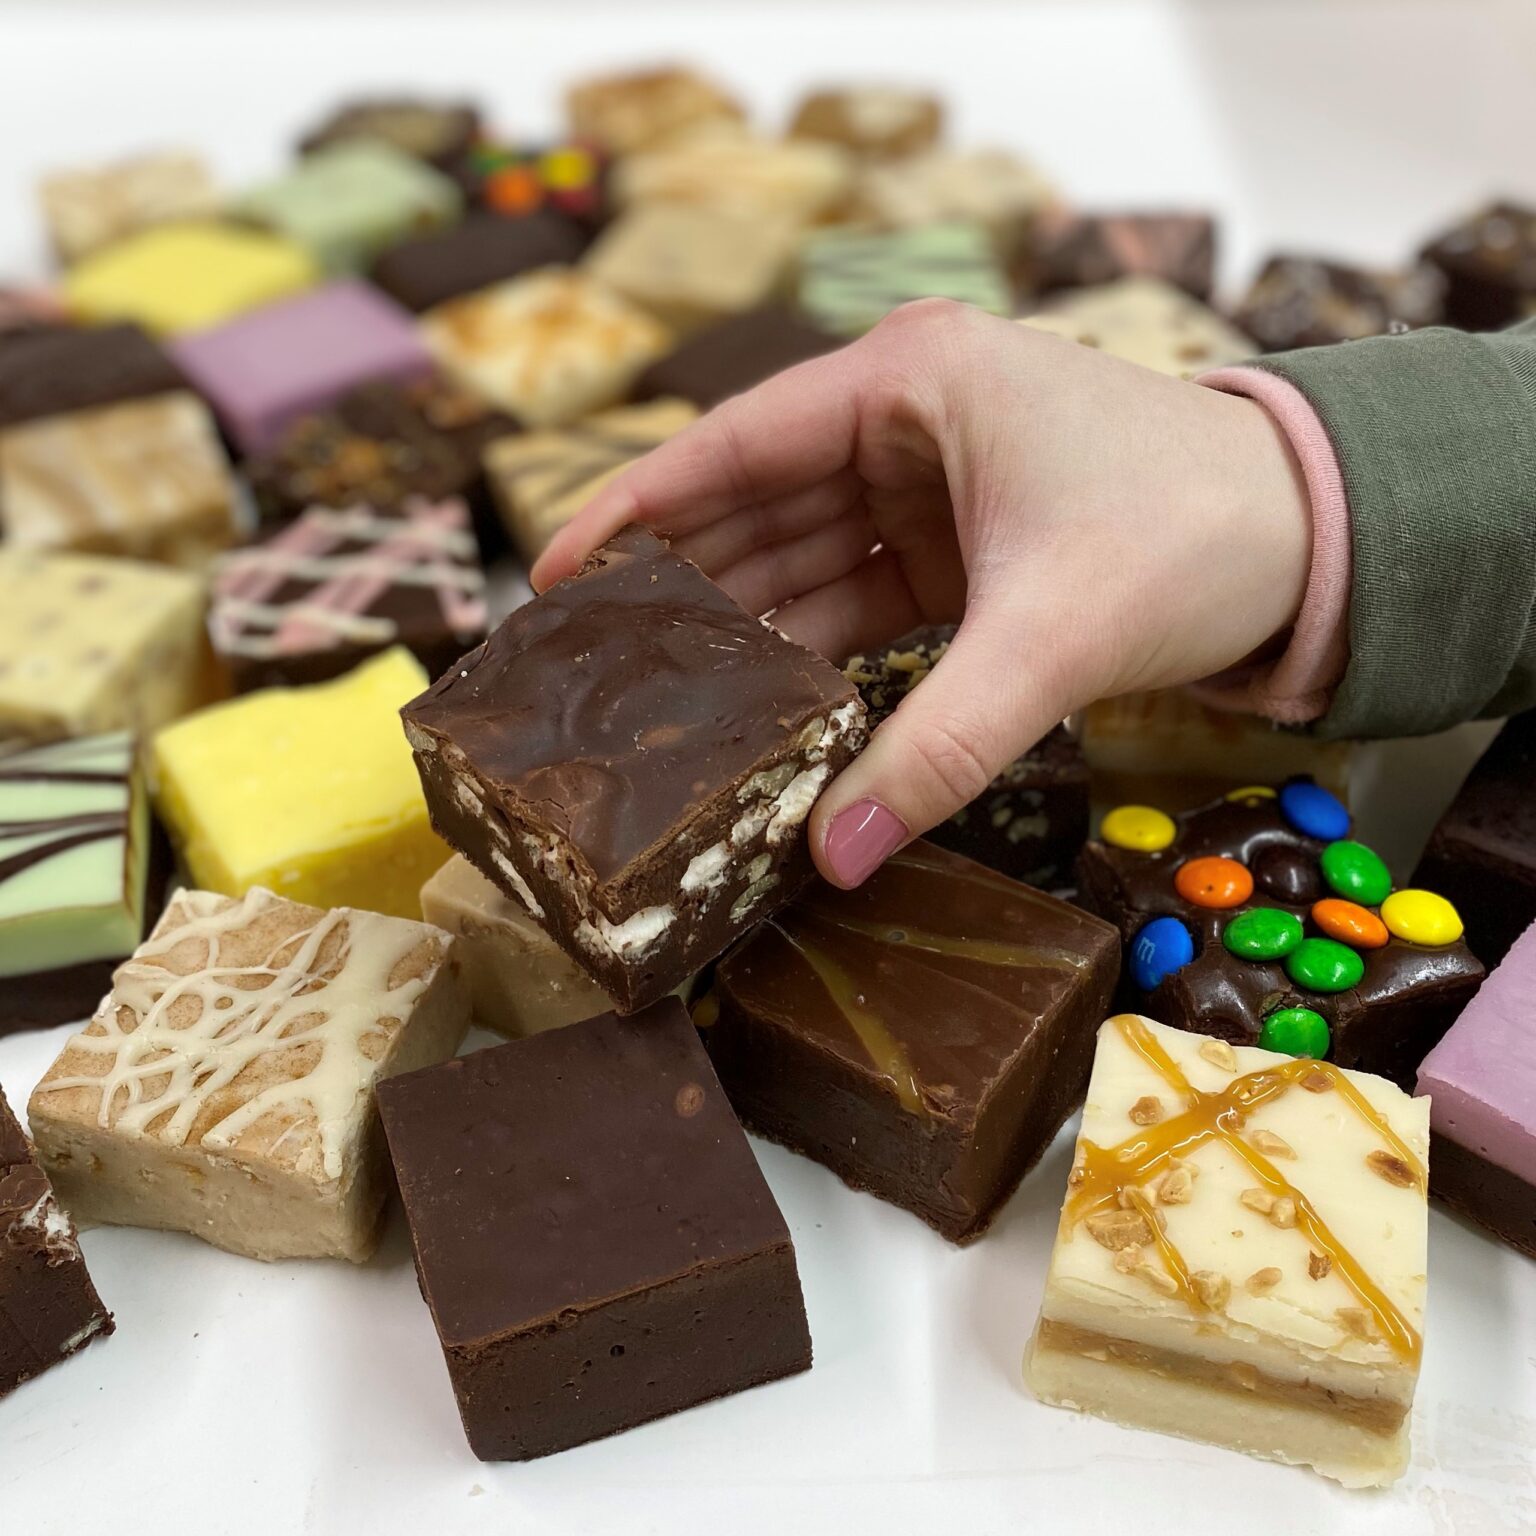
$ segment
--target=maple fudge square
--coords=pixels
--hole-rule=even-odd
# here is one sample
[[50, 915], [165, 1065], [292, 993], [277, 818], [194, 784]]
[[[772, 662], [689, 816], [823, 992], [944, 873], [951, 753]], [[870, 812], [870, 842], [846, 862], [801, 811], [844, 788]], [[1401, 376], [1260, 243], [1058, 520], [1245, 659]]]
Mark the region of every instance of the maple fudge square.
[[157, 805], [195, 885], [234, 896], [261, 885], [291, 899], [325, 907], [349, 906], [419, 918], [419, 888], [449, 854], [434, 835], [396, 711], [428, 683], [423, 667], [404, 649], [396, 646], [334, 680], [302, 687], [265, 689], [204, 710], [159, 733], [152, 746]]
[[671, 349], [672, 335], [664, 325], [600, 283], [580, 272], [550, 267], [439, 305], [421, 317], [422, 336], [442, 366], [517, 418], [532, 426], [560, 425], [617, 402], [647, 365]]
[[141, 732], [152, 731], [203, 703], [211, 692], [202, 582], [189, 573], [123, 559], [0, 548], [0, 736], [42, 741], [127, 728]]
[[217, 213], [218, 195], [211, 173], [200, 155], [183, 150], [141, 155], [96, 168], [62, 171], [45, 177], [38, 187], [44, 218], [55, 252], [66, 265], [141, 229], [170, 220], [207, 217]]
[[386, 1155], [372, 1093], [381, 1078], [451, 1057], [468, 1026], [469, 1007], [448, 936], [426, 925], [365, 911], [316, 909], [254, 888], [238, 899], [198, 890], [179, 891], [149, 938], [117, 971], [111, 991], [85, 1030], [71, 1038], [30, 1098], [29, 1115], [42, 1157], [65, 1203], [83, 1220], [184, 1231], [235, 1253], [261, 1259], [335, 1256], [361, 1262], [373, 1250], [389, 1185]]
[[790, 137], [824, 140], [844, 146], [862, 156], [899, 159], [932, 148], [942, 133], [945, 107], [938, 98], [925, 93], [891, 87], [865, 85], [815, 91], [803, 98], [793, 116], [789, 131]]
[[606, 75], [578, 81], [567, 91], [566, 104], [572, 137], [591, 142], [611, 154], [622, 155], [711, 131], [741, 132], [746, 117], [743, 107], [712, 81], [686, 68], [669, 67], [652, 70]]
[[407, 379], [431, 373], [433, 364], [408, 313], [364, 283], [337, 282], [180, 341], [174, 349], [177, 362], [214, 407], [229, 433], [247, 454], [271, 450], [295, 419], [331, 405], [356, 386], [375, 379]]
[[631, 525], [595, 553], [579, 572], [512, 613], [487, 641], [401, 712], [437, 829], [482, 872], [523, 905], [627, 1013], [671, 991], [745, 929], [793, 897], [813, 874], [804, 825], [821, 790], [865, 743], [864, 709], [855, 689], [834, 668], [746, 613], [700, 571], [647, 531]]
[[237, 539], [236, 492], [230, 467], [208, 408], [190, 392], [177, 392], [42, 419], [0, 431], [0, 522], [7, 540], [16, 547], [114, 554], [198, 568]]
[[938, 148], [866, 166], [859, 180], [856, 207], [859, 218], [882, 228], [907, 229], [952, 221], [973, 222], [985, 227], [1005, 265], [1014, 261], [1028, 246], [1039, 218], [1056, 204], [1056, 191], [1033, 164], [1011, 153], [997, 150], [954, 151]]
[[1192, 1035], [1127, 1013], [1103, 1025], [1038, 1324], [1025, 1365], [1029, 1384], [1044, 1401], [1275, 1460], [1307, 1465], [1351, 1487], [1392, 1482], [1408, 1465], [1410, 1412], [1419, 1369], [1426, 1288], [1428, 1107], [1380, 1077]]

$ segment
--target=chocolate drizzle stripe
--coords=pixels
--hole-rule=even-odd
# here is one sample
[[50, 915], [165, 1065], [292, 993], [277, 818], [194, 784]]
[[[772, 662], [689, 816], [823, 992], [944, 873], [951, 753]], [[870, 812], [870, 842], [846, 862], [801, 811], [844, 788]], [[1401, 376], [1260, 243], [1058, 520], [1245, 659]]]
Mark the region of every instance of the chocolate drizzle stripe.
[[0, 765], [0, 783], [53, 783], [119, 785], [124, 783], [124, 772], [76, 770], [41, 768], [8, 768]]
[[[0, 860], [0, 882], [11, 880], [28, 870], [77, 847], [126, 834], [126, 820], [119, 815], [105, 818], [74, 818], [78, 821], [95, 820], [95, 825], [85, 826], [70, 835], [57, 837]], [[5, 827], [0, 825], [0, 833], [5, 833]]]

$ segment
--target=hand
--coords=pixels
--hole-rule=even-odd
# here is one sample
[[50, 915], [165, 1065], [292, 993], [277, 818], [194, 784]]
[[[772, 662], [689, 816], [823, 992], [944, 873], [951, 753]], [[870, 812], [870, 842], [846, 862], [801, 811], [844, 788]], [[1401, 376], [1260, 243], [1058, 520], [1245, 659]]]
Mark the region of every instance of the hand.
[[617, 477], [556, 538], [532, 572], [537, 591], [574, 572], [588, 554], [629, 521], [658, 528], [743, 605], [838, 664], [923, 622], [960, 622], [950, 651], [819, 799], [809, 828], [817, 865], [835, 885], [856, 886], [895, 850], [979, 795], [995, 775], [1069, 713], [1099, 698], [1203, 678], [1251, 656], [1294, 622], [1305, 588], [1312, 546], [1309, 508], [1299, 466], [1269, 416], [1254, 403], [1153, 373], [1078, 344], [942, 300], [906, 305], [849, 348], [797, 367], [724, 404]]

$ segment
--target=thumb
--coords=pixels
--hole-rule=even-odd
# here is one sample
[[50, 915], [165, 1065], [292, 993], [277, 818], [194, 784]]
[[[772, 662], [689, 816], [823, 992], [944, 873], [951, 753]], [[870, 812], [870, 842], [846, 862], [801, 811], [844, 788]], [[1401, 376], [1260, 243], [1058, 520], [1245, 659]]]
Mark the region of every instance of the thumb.
[[835, 885], [849, 889], [862, 883], [895, 851], [979, 796], [998, 773], [1049, 731], [1062, 718], [1038, 681], [1020, 664], [1025, 626], [1005, 605], [973, 606], [937, 666], [874, 733], [868, 746], [818, 798], [809, 830], [818, 870]]

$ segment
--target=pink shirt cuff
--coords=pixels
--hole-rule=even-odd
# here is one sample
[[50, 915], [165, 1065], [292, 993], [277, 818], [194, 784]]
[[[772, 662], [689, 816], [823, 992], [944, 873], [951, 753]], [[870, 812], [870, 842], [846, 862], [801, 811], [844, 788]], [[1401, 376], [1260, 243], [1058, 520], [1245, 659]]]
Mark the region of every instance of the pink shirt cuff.
[[1313, 527], [1313, 547], [1308, 586], [1287, 647], [1277, 660], [1242, 665], [1192, 686], [1201, 698], [1216, 707], [1261, 713], [1283, 724], [1301, 724], [1324, 716], [1349, 660], [1347, 619], [1352, 576], [1349, 510], [1339, 462], [1323, 424], [1306, 397], [1289, 382], [1265, 371], [1238, 366], [1221, 368], [1199, 376], [1197, 383], [1256, 401], [1269, 413], [1286, 437], [1300, 465], [1309, 496]]

